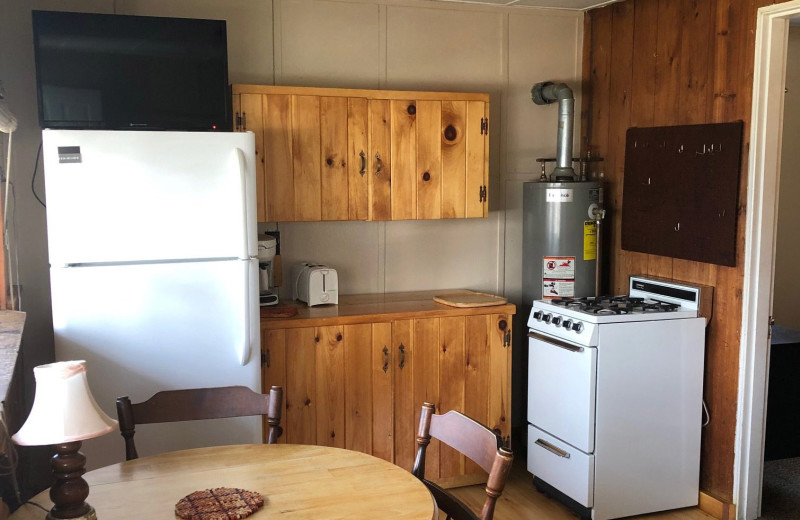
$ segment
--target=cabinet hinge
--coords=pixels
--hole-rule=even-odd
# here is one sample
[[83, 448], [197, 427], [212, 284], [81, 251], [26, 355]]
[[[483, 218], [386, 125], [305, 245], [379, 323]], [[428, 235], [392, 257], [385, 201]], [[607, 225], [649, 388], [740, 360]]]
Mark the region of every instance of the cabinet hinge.
[[488, 135], [488, 118], [481, 118], [480, 127], [480, 134], [483, 135]]
[[506, 330], [504, 334], [503, 341], [503, 347], [507, 348], [511, 346], [511, 332], [510, 330]]
[[242, 120], [241, 116], [239, 112], [236, 112], [235, 117], [235, 130], [240, 130], [241, 126]]
[[247, 130], [246, 113], [247, 112], [242, 112], [241, 123], [241, 129], [242, 131], [246, 131]]
[[487, 189], [485, 185], [481, 185], [479, 189], [479, 202], [485, 202], [487, 199]]
[[270, 352], [268, 348], [267, 350], [262, 352], [261, 355], [261, 361], [262, 365], [265, 365], [268, 369], [270, 366]]

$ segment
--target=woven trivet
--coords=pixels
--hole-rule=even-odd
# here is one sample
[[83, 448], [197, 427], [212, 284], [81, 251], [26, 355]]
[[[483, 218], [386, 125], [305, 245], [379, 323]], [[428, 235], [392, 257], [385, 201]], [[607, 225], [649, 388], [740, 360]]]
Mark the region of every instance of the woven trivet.
[[236, 488], [227, 488], [223, 487], [193, 492], [177, 502], [175, 508], [175, 512], [178, 517], [189, 520], [239, 520], [249, 516], [264, 505], [263, 497], [258, 493]]

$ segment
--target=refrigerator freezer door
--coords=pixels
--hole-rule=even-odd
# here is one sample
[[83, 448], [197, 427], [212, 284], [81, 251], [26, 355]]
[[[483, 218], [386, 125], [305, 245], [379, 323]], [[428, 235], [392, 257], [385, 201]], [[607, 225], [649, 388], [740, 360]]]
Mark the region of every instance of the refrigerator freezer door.
[[[184, 388], [241, 385], [260, 391], [260, 349], [258, 312], [257, 261], [228, 260], [207, 262], [186, 262], [58, 268], [51, 268], [51, 280], [56, 354], [57, 360], [86, 359], [90, 387], [99, 405], [112, 417], [116, 417], [115, 399], [126, 394], [136, 403], [161, 390]], [[140, 456], [166, 451], [210, 445], [261, 442], [261, 417], [137, 426], [136, 441]], [[123, 439], [116, 433], [85, 441], [83, 447], [92, 468], [124, 460]]]
[[253, 133], [44, 130], [43, 143], [50, 264], [54, 266], [81, 263], [128, 262], [199, 258], [226, 258], [255, 256], [257, 252], [256, 217], [255, 152]]

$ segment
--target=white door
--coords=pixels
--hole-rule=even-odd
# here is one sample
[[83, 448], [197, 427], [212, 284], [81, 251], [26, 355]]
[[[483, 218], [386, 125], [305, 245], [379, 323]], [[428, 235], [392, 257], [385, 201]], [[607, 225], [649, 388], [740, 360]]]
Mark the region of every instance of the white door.
[[55, 266], [78, 263], [122, 262], [198, 258], [222, 258], [255, 256], [257, 251], [256, 228], [255, 146], [253, 133], [44, 130], [43, 145], [50, 263]]
[[529, 339], [528, 404], [528, 422], [538, 428], [587, 453], [594, 452], [597, 349], [573, 345], [554, 338], [547, 338], [539, 334]]
[[[258, 314], [257, 261], [228, 260], [205, 262], [186, 262], [58, 268], [51, 269], [51, 279], [56, 356], [58, 360], [85, 359], [90, 387], [99, 405], [112, 417], [116, 417], [115, 399], [127, 395], [136, 403], [161, 390], [198, 387], [241, 385], [260, 391], [260, 347]], [[140, 456], [165, 451], [217, 444], [261, 442], [261, 418], [194, 422], [137, 427], [136, 441]], [[125, 459], [123, 441], [118, 433], [84, 442], [84, 449], [93, 468]]]

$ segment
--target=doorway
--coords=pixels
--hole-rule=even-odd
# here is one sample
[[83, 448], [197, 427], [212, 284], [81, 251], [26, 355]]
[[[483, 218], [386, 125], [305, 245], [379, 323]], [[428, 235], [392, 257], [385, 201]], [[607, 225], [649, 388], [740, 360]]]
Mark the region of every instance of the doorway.
[[752, 520], [761, 514], [762, 482], [764, 475], [764, 438], [766, 421], [769, 348], [768, 332], [772, 309], [776, 254], [778, 185], [783, 131], [784, 97], [790, 20], [800, 16], [800, 0], [759, 9], [757, 20], [751, 126], [751, 149], [749, 165], [746, 236], [743, 294], [743, 312], [741, 338], [739, 388], [734, 485], [737, 519]]

